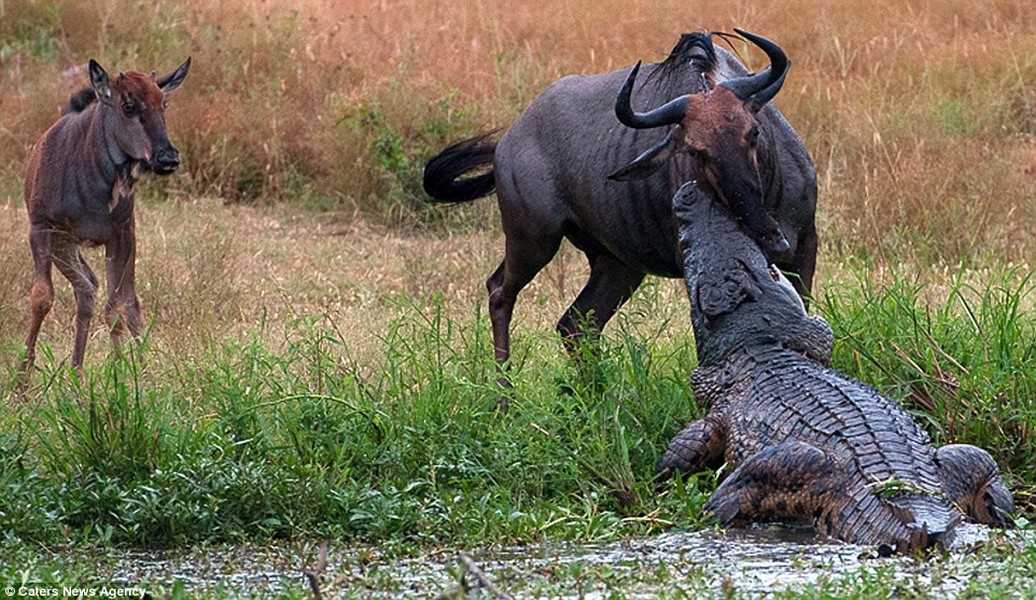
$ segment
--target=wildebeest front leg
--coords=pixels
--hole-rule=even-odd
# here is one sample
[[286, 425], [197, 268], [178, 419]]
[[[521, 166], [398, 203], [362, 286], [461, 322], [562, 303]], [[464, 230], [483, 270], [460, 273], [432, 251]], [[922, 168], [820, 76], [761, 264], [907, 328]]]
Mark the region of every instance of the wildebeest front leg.
[[127, 327], [131, 336], [138, 342], [143, 330], [143, 325], [138, 297], [135, 292], [135, 234], [131, 213], [128, 222], [118, 228], [112, 238], [106, 245], [106, 268], [108, 291], [108, 297], [105, 313], [105, 317], [115, 349], [119, 353]]
[[56, 236], [54, 246], [54, 264], [72, 285], [76, 302], [75, 328], [72, 365], [78, 374], [81, 374], [85, 355], [85, 349], [94, 310], [98, 280], [83, 258], [78, 243], [67, 236]]
[[789, 278], [796, 290], [802, 298], [805, 305], [808, 309], [818, 250], [818, 236], [814, 225], [811, 224], [802, 231], [795, 244], [794, 251], [791, 262], [778, 264], [779, 268], [789, 274]]
[[620, 306], [626, 302], [644, 279], [645, 274], [622, 263], [610, 253], [588, 254], [591, 270], [588, 280], [576, 299], [566, 311], [557, 324], [557, 331], [562, 336], [567, 350], [572, 353], [585, 333], [598, 334], [613, 316]]
[[54, 295], [52, 279], [53, 249], [53, 232], [48, 229], [32, 227], [29, 236], [29, 241], [34, 263], [34, 278], [30, 294], [30, 324], [26, 344], [26, 354], [21, 366], [19, 389], [24, 390], [28, 381], [28, 376], [34, 364], [35, 348], [42, 323], [52, 307]]

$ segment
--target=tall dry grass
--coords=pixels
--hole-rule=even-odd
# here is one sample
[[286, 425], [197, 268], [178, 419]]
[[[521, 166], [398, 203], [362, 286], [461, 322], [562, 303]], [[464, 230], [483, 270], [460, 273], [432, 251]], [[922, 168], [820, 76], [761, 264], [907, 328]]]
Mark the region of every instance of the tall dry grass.
[[[793, 71], [776, 102], [802, 135], [817, 164], [820, 179], [821, 281], [840, 282], [840, 260], [855, 257], [880, 266], [891, 264], [990, 266], [1004, 261], [1034, 263], [1036, 220], [1036, 17], [1025, 0], [919, 0], [883, 3], [807, 1], [711, 3], [548, 0], [535, 3], [425, 0], [333, 1], [195, 0], [0, 1], [0, 203], [4, 203], [0, 269], [9, 285], [0, 290], [0, 325], [6, 345], [16, 349], [20, 340], [29, 267], [21, 193], [21, 167], [35, 139], [53, 120], [70, 93], [85, 83], [83, 64], [92, 56], [110, 69], [168, 70], [190, 55], [195, 59], [190, 76], [171, 101], [167, 123], [185, 161], [177, 176], [141, 186], [143, 200], [175, 199], [164, 211], [140, 212], [145, 303], [161, 310], [160, 325], [217, 335], [221, 329], [252, 327], [267, 304], [313, 307], [411, 291], [434, 281], [481, 296], [481, 280], [500, 257], [498, 234], [471, 237], [469, 226], [496, 222], [490, 200], [459, 211], [427, 207], [421, 199], [420, 176], [424, 160], [450, 141], [510, 123], [549, 83], [568, 73], [604, 71], [665, 56], [682, 30], [744, 28], [775, 38], [792, 57]], [[301, 221], [284, 251], [266, 249], [284, 230], [254, 224], [226, 204], [276, 205], [279, 222], [300, 211], [328, 210], [345, 236], [314, 236], [322, 217]], [[567, 304], [585, 273], [579, 257], [569, 257], [539, 279], [558, 290], [557, 304]], [[469, 239], [467, 250], [477, 264], [445, 267], [428, 257], [450, 237]], [[360, 272], [352, 270], [354, 255], [323, 263], [312, 256], [325, 246], [380, 259]], [[417, 236], [413, 227], [386, 231], [382, 226], [423, 224], [446, 221], [435, 235]], [[765, 66], [760, 53], [744, 45], [736, 47], [753, 69]], [[306, 279], [288, 292], [277, 281]]]
[[[777, 102], [802, 134], [818, 163], [822, 182], [821, 220], [828, 245], [878, 256], [902, 238], [925, 258], [948, 261], [986, 258], [1029, 259], [1036, 152], [1031, 136], [1036, 130], [1036, 18], [1024, 0], [918, 0], [885, 4], [791, 0], [770, 3], [598, 2], [591, 6], [571, 0], [526, 3], [396, 0], [360, 1], [306, 0], [290, 3], [250, 0], [177, 2], [24, 0], [4, 3], [0, 36], [0, 113], [4, 114], [0, 158], [3, 194], [16, 196], [18, 166], [70, 91], [83, 83], [82, 66], [90, 56], [115, 69], [169, 69], [189, 54], [196, 59], [189, 81], [172, 103], [170, 126], [186, 157], [185, 171], [171, 182], [172, 193], [217, 195], [228, 201], [283, 201], [411, 222], [421, 214], [419, 179], [422, 161], [448, 141], [491, 127], [505, 126], [551, 81], [573, 72], [598, 72], [665, 55], [682, 30], [745, 27], [779, 40], [795, 65]], [[759, 54], [740, 46], [751, 66], [761, 67]]]

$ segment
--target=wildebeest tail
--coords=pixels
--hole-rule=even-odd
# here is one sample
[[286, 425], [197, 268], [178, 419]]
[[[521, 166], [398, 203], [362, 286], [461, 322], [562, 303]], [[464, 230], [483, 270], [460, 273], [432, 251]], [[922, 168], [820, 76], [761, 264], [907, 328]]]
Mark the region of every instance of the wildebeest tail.
[[425, 192], [436, 202], [467, 202], [490, 194], [495, 188], [494, 172], [492, 168], [496, 146], [495, 131], [491, 131], [454, 144], [446, 148], [427, 162], [424, 171], [423, 184]]

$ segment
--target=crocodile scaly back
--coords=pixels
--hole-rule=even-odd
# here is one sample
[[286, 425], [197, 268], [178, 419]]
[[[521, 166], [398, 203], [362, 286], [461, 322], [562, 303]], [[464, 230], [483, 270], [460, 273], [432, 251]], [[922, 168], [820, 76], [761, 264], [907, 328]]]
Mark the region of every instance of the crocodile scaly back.
[[809, 316], [790, 283], [766, 262], [763, 253], [722, 206], [708, 198], [693, 184], [686, 184], [674, 198], [699, 364], [691, 376], [695, 398], [710, 411], [704, 418], [689, 425], [672, 441], [660, 465], [662, 473], [693, 472], [725, 463], [732, 470], [706, 505], [725, 525], [739, 525], [758, 520], [810, 520], [822, 533], [855, 543], [872, 544], [889, 551], [909, 552], [933, 546], [948, 546], [965, 514], [978, 521], [999, 525], [1014, 506], [991, 456], [972, 446], [948, 447], [937, 453], [924, 430], [899, 405], [868, 386], [828, 367], [833, 341], [831, 329], [821, 318]]

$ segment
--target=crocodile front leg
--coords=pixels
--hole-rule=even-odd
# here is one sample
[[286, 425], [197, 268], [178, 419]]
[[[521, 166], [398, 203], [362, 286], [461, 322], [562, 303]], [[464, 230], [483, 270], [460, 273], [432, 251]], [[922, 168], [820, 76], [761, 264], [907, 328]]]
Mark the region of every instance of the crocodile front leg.
[[719, 486], [705, 506], [706, 510], [713, 512], [725, 526], [743, 526], [752, 521], [799, 520], [812, 520], [827, 508], [833, 492], [842, 485], [844, 477], [836, 468], [835, 462], [824, 450], [805, 442], [791, 441], [767, 447], [751, 455]]
[[685, 474], [692, 474], [708, 469], [716, 469], [722, 465], [727, 441], [727, 428], [724, 422], [709, 415], [686, 426], [671, 442], [659, 464], [659, 479], [664, 480], [678, 472]]
[[951, 444], [936, 449], [936, 461], [944, 493], [971, 519], [976, 522], [1002, 527], [1010, 525], [1006, 516], [1014, 512], [1013, 498], [1003, 481], [998, 466], [992, 456], [983, 449], [965, 444]]

